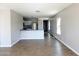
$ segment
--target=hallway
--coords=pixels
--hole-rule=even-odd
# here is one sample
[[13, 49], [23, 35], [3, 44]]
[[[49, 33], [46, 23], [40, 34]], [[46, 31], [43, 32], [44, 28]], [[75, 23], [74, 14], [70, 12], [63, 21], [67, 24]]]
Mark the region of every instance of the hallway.
[[61, 43], [57, 40], [49, 35], [50, 34], [45, 34], [45, 39], [43, 40], [39, 39], [41, 40], [22, 40], [20, 41], [12, 47], [10, 48], [0, 48], [0, 55], [7, 56], [11, 55], [12, 56], [76, 56], [76, 54], [66, 47]]

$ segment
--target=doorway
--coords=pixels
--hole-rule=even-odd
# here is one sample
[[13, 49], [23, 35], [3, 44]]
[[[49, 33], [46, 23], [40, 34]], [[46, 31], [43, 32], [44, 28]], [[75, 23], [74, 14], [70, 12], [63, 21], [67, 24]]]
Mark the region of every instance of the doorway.
[[48, 20], [43, 20], [43, 24], [44, 32], [48, 32]]

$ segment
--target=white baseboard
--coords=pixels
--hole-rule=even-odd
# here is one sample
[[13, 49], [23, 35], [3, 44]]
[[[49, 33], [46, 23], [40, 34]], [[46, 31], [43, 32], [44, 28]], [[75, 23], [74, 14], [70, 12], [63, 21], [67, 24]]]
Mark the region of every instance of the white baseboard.
[[20, 41], [20, 39], [11, 44], [11, 47]]
[[79, 56], [79, 53], [68, 45], [66, 43], [59, 39], [54, 35], [55, 39], [56, 37], [58, 41], [59, 41], [63, 44], [68, 48], [73, 51], [73, 52]]
[[16, 43], [20, 41], [21, 40], [18, 40], [16, 41], [10, 45], [0, 45], [0, 47], [11, 47], [16, 44]]
[[0, 47], [11, 47], [11, 45], [0, 45]]

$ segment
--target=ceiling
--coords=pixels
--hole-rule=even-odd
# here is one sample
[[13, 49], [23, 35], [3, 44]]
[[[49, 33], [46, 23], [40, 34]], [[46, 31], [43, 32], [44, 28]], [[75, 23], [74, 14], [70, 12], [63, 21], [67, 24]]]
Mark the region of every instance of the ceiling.
[[53, 16], [57, 13], [59, 12], [70, 5], [72, 4], [69, 3], [0, 3], [0, 8], [3, 7], [9, 8], [15, 11], [25, 17], [46, 17]]

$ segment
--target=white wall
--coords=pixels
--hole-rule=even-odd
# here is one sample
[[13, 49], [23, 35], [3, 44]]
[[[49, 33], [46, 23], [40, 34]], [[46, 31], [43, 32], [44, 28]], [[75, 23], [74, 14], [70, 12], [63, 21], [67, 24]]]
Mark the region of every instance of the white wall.
[[55, 34], [56, 32], [57, 27], [55, 26], [57, 26], [55, 18], [52, 18], [52, 20], [50, 20], [50, 29], [51, 33]]
[[24, 28], [22, 27], [23, 25], [23, 17], [21, 16], [17, 13], [9, 9], [5, 8], [4, 9], [0, 9], [0, 47], [10, 47], [18, 41], [19, 41], [20, 35], [20, 29]]
[[[52, 31], [51, 29], [53, 35], [55, 35], [55, 37], [59, 39], [59, 40], [63, 42], [68, 46], [71, 48], [73, 49], [71, 50], [73, 50], [79, 54], [79, 4], [72, 4], [71, 6], [65, 9], [56, 15], [53, 19], [52, 21], [51, 19], [51, 27]], [[61, 35], [58, 35], [56, 31], [57, 29], [56, 25], [57, 27], [57, 21], [56, 20], [59, 16], [61, 19]]]
[[20, 40], [20, 31], [23, 27], [23, 17], [14, 11], [12, 10], [10, 10], [11, 16], [11, 44], [15, 44], [16, 42]]
[[0, 47], [7, 47], [11, 45], [11, 33], [10, 30], [11, 32], [10, 28], [11, 30], [10, 25], [11, 27], [10, 22], [10, 9], [0, 9]]

